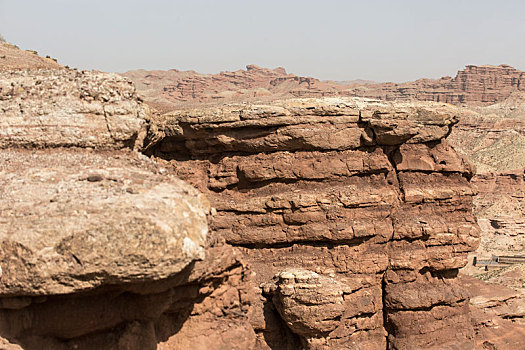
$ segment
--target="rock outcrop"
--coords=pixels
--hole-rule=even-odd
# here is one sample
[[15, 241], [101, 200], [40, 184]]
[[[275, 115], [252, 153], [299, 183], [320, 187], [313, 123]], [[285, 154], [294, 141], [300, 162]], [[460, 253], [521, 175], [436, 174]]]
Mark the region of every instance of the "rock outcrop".
[[[134, 86], [122, 77], [112, 74], [71, 70], [60, 67], [41, 67], [40, 61], [21, 64], [0, 73], [0, 347], [12, 349], [72, 349], [152, 349], [215, 348], [248, 349], [255, 343], [255, 334], [246, 316], [251, 302], [250, 275], [236, 252], [209, 233], [207, 220], [210, 210], [208, 201], [195, 189], [169, 174], [167, 170], [134, 150], [142, 147], [149, 110], [137, 97]], [[18, 52], [17, 57], [23, 59], [28, 53]]]
[[[2, 347], [32, 349], [338, 349], [469, 349], [475, 346], [468, 295], [456, 275], [479, 242], [479, 230], [472, 212], [472, 167], [449, 146], [446, 140], [457, 120], [458, 108], [436, 103], [392, 103], [354, 98], [294, 99], [266, 104], [242, 104], [156, 114], [143, 105], [131, 83], [116, 75], [43, 66], [40, 60], [24, 62], [13, 59], [14, 65], [0, 71], [0, 161], [0, 343]], [[264, 72], [275, 87], [305, 83], [280, 70]], [[255, 86], [241, 83], [263, 73], [255, 66], [233, 78], [248, 91]], [[192, 184], [201, 192], [185, 184], [173, 174]]]
[[461, 116], [461, 120], [450, 136], [449, 141], [458, 151], [465, 155], [476, 165], [477, 173], [500, 172], [507, 172], [525, 167], [525, 123], [525, 92], [514, 92], [510, 97], [500, 103], [482, 107], [471, 107]]
[[420, 79], [414, 82], [400, 83], [358, 84], [354, 85], [352, 93], [346, 90], [345, 94], [349, 93], [358, 96], [383, 99], [384, 100], [414, 100], [431, 101], [461, 105], [488, 105], [503, 101], [516, 91], [525, 91], [525, 72], [520, 71], [508, 65], [497, 66], [485, 65], [477, 66], [468, 64], [464, 70], [458, 71], [455, 77], [443, 77], [439, 79]]
[[257, 349], [331, 348], [372, 349], [473, 348], [474, 342], [468, 304], [468, 295], [457, 282], [457, 270], [466, 264], [468, 253], [478, 246], [479, 230], [472, 212], [471, 165], [454, 152], [445, 140], [456, 120], [454, 107], [432, 103], [396, 104], [358, 99], [302, 99], [276, 102], [269, 105], [232, 105], [219, 108], [177, 111], [153, 118], [146, 141], [146, 152], [172, 166], [177, 175], [204, 192], [217, 212], [211, 220], [211, 230], [236, 248], [255, 273], [253, 284], [258, 296], [249, 317], [257, 336]]
[[479, 193], [475, 200], [476, 211], [480, 224], [487, 233], [483, 236], [482, 245], [485, 253], [492, 253], [498, 255], [506, 255], [512, 253], [519, 255], [519, 253], [525, 252], [525, 231], [525, 169], [515, 171], [511, 171], [503, 173], [496, 173], [478, 174], [472, 179], [477, 188]]
[[145, 122], [147, 107], [137, 102], [136, 90], [130, 82], [115, 74], [80, 71], [65, 69], [38, 69], [29, 71], [23, 70], [0, 71], [0, 108], [3, 117], [0, 121], [0, 148], [17, 147], [51, 148], [58, 147], [87, 147], [103, 149], [119, 149], [125, 147], [133, 147], [140, 145], [146, 129]]
[[482, 349], [518, 349], [523, 347], [523, 339], [525, 339], [525, 292], [510, 288], [497, 284], [486, 283], [477, 278], [461, 276], [462, 284], [471, 295], [470, 303], [471, 305], [473, 323], [476, 335], [477, 348]]
[[203, 259], [207, 231], [206, 208], [198, 192], [181, 181], [162, 175], [152, 162], [131, 152], [110, 153], [75, 150], [61, 150], [57, 152], [46, 150], [5, 150], [0, 153], [3, 195], [0, 201], [2, 212], [0, 230], [4, 235], [0, 254], [3, 258], [0, 294], [4, 296], [41, 296], [76, 293], [106, 285], [168, 278], [179, 272], [193, 261]]
[[[472, 181], [480, 193], [475, 197], [474, 204], [475, 213], [481, 229], [481, 243], [478, 249], [470, 254], [470, 262], [473, 262], [474, 257], [481, 260], [489, 259], [493, 256], [525, 256], [525, 169], [495, 173], [478, 174], [473, 177]], [[486, 271], [470, 264], [464, 269], [464, 273], [475, 276], [490, 283], [525, 291], [525, 263], [509, 265], [492, 266]], [[525, 304], [525, 299], [521, 302]]]

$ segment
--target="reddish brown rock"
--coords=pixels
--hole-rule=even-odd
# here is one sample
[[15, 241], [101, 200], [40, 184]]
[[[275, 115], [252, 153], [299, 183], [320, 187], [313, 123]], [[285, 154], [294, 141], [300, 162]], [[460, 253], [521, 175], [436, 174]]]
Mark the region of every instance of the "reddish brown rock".
[[456, 77], [443, 77], [437, 80], [429, 79], [421, 79], [413, 82], [401, 83], [390, 83], [368, 84], [354, 86], [352, 91], [345, 91], [346, 94], [350, 93], [356, 96], [375, 98], [386, 100], [417, 100], [441, 102], [460, 105], [464, 104], [471, 105], [486, 105], [504, 101], [513, 91], [525, 91], [525, 72], [520, 71], [508, 65], [501, 65], [497, 66], [485, 65], [478, 66], [468, 65], [464, 70], [458, 71]]
[[[177, 174], [204, 192], [217, 211], [211, 222], [212, 230], [238, 249], [255, 273], [254, 286], [258, 295], [250, 318], [257, 335], [257, 348], [280, 347], [297, 348], [297, 342], [310, 349], [345, 348], [384, 348], [387, 341], [390, 348], [453, 347], [472, 348], [474, 344], [467, 296], [456, 283], [457, 270], [466, 264], [467, 253], [477, 248], [479, 230], [472, 212], [471, 165], [452, 150], [444, 140], [457, 120], [454, 107], [435, 104], [393, 104], [355, 99], [284, 100], [267, 105], [233, 105], [216, 109], [184, 110], [154, 118], [147, 151], [160, 161], [167, 160]], [[448, 335], [453, 329], [456, 335], [452, 338]]]
[[476, 278], [465, 276], [461, 276], [462, 285], [471, 295], [470, 301], [472, 313], [472, 319], [475, 331], [477, 348], [482, 349], [500, 349], [505, 350], [518, 349], [523, 346], [523, 339], [525, 339], [525, 293], [498, 284], [493, 284], [484, 282]]
[[484, 267], [476, 267], [472, 264], [475, 257], [480, 260], [489, 259], [493, 256], [525, 256], [525, 242], [524, 238], [525, 226], [525, 182], [524, 169], [514, 171], [480, 174], [475, 175], [472, 180], [479, 192], [474, 201], [474, 209], [482, 232], [480, 247], [469, 255], [470, 264], [462, 271], [467, 274], [476, 276], [484, 280], [504, 286], [523, 290], [525, 277], [525, 264], [505, 265], [494, 266], [485, 271]]
[[513, 254], [518, 255], [525, 250], [525, 244], [523, 240], [523, 235], [525, 231], [525, 169], [498, 173], [478, 174], [472, 179], [480, 194], [476, 197], [475, 204], [475, 209], [481, 226], [486, 233], [482, 241], [482, 245], [485, 253], [491, 253], [497, 255], [506, 255]]
[[245, 70], [239, 70], [232, 72], [222, 72], [218, 74], [200, 74], [194, 71], [179, 71], [174, 69], [166, 71], [148, 71], [142, 70], [130, 71], [122, 74], [134, 82], [147, 101], [156, 108], [165, 112], [172, 110], [183, 104], [190, 105], [206, 103], [223, 103], [235, 101], [262, 100], [273, 100], [277, 98], [298, 97], [316, 97], [337, 95], [344, 87], [337, 84], [326, 82], [310, 77], [302, 77], [291, 74], [287, 74], [284, 68], [269, 69], [259, 67], [255, 65], [248, 65]]
[[342, 347], [353, 348], [383, 349], [387, 346], [381, 326], [382, 310], [379, 287], [371, 288], [364, 288], [351, 280], [347, 282], [332, 277], [322, 276], [307, 270], [285, 270], [276, 276], [276, 289], [273, 301], [280, 315], [290, 329], [303, 339], [304, 347], [310, 349], [330, 349]]
[[285, 98], [298, 97], [351, 96], [365, 97], [390, 101], [411, 100], [431, 101], [459, 105], [488, 105], [503, 101], [515, 91], [525, 91], [525, 73], [507, 65], [492, 66], [488, 65], [477, 66], [469, 65], [463, 70], [458, 71], [455, 78], [445, 77], [436, 80], [430, 79], [420, 79], [414, 82], [400, 83], [378, 83], [357, 81], [350, 84], [331, 81], [324, 82], [314, 78], [296, 76], [285, 72], [283, 68], [269, 69], [250, 65], [244, 70], [208, 75], [190, 71], [169, 70], [165, 71], [147, 71], [143, 70], [131, 71], [123, 74], [136, 84], [139, 91], [148, 103], [165, 112], [179, 108], [183, 105], [194, 105], [198, 103], [218, 103], [248, 101], [268, 101]]
[[[2, 88], [2, 106], [6, 111], [0, 179], [8, 190], [0, 202], [2, 208], [0, 263], [2, 270], [0, 304], [0, 337], [29, 349], [107, 348], [122, 349], [224, 349], [342, 349], [473, 348], [474, 342], [467, 295], [457, 283], [457, 272], [478, 242], [478, 228], [472, 214], [471, 166], [451, 149], [444, 140], [457, 120], [458, 109], [435, 103], [389, 103], [359, 99], [305, 99], [281, 101], [265, 105], [226, 105], [219, 108], [176, 111], [163, 116], [139, 113], [143, 107], [128, 82], [99, 73], [41, 70], [3, 72], [12, 84]], [[222, 76], [248, 91], [267, 79], [275, 89], [307, 84], [306, 91], [318, 93], [312, 81], [250, 66], [246, 72]], [[124, 147], [143, 150], [203, 191], [214, 207], [206, 235], [206, 201], [192, 189], [168, 175], [166, 169]], [[45, 91], [45, 101], [37, 99]], [[60, 231], [53, 222], [61, 222]]]

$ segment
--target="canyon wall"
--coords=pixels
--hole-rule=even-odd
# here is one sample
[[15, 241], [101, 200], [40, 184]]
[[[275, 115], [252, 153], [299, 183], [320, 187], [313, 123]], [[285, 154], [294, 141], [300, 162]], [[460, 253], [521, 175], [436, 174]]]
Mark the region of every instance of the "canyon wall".
[[443, 77], [437, 80], [431, 79], [420, 79], [413, 82], [368, 84], [353, 86], [353, 92], [346, 91], [351, 95], [389, 100], [414, 100], [432, 101], [460, 105], [488, 105], [503, 101], [515, 91], [525, 91], [525, 72], [520, 71], [508, 65], [501, 65], [497, 66], [485, 65], [477, 66], [468, 64], [465, 69], [458, 71], [455, 77]]
[[[516, 349], [522, 347], [525, 331], [524, 323], [525, 317], [525, 268], [524, 264], [493, 266], [488, 268], [473, 266], [471, 263], [461, 270], [463, 275], [470, 275], [477, 278], [463, 276], [464, 284], [471, 292], [471, 308], [473, 312], [473, 323], [479, 348], [491, 346], [498, 349]], [[523, 256], [525, 252], [525, 180], [524, 169], [477, 174], [472, 179], [472, 183], [479, 193], [474, 199], [474, 211], [481, 230], [481, 240], [479, 248], [474, 252], [470, 253], [469, 261], [489, 259], [493, 256]]]
[[492, 66], [488, 65], [477, 66], [469, 65], [463, 70], [458, 71], [455, 77], [443, 77], [439, 79], [421, 79], [412, 82], [394, 83], [354, 82], [347, 84], [288, 74], [283, 68], [271, 69], [250, 65], [244, 70], [214, 74], [201, 74], [194, 71], [180, 71], [176, 70], [160, 71], [148, 71], [142, 70], [130, 71], [123, 74], [137, 85], [138, 90], [148, 103], [164, 112], [177, 109], [184, 105], [194, 106], [201, 103], [215, 104], [244, 101], [269, 101], [278, 99], [300, 97], [354, 96], [393, 101], [409, 101], [413, 100], [430, 101], [457, 105], [480, 106], [502, 102], [514, 92], [525, 92], [525, 73], [507, 65]]
[[172, 168], [179, 177], [194, 185], [206, 195], [217, 212], [211, 219], [210, 228], [239, 252], [254, 273], [253, 284], [257, 297], [250, 313], [250, 322], [257, 335], [256, 349], [338, 348], [367, 349], [474, 348], [467, 294], [456, 279], [458, 269], [466, 265], [468, 253], [478, 247], [479, 231], [472, 210], [471, 167], [445, 141], [456, 121], [455, 108], [432, 103], [394, 104], [358, 99], [301, 99], [278, 102], [267, 105], [234, 105], [217, 108], [179, 111], [152, 118], [145, 151]]
[[[523, 256], [525, 252], [525, 180], [524, 169], [492, 173], [478, 174], [473, 178], [472, 182], [477, 189], [479, 194], [475, 198], [474, 205], [475, 211], [482, 233], [480, 247], [470, 255], [472, 260], [475, 256], [479, 259], [486, 259], [495, 256]], [[511, 266], [501, 266], [488, 271], [484, 271], [469, 265], [465, 272], [490, 282], [520, 290], [525, 294], [523, 281], [525, 280], [525, 269], [522, 263]], [[525, 318], [525, 314], [520, 317]], [[519, 321], [517, 316], [515, 321]]]
[[[60, 66], [43, 67], [38, 59], [28, 68], [34, 53], [18, 52], [18, 62], [0, 67], [0, 161], [0, 343], [3, 347], [31, 349], [338, 349], [467, 349], [475, 347], [468, 295], [456, 275], [479, 242], [479, 230], [472, 212], [472, 167], [449, 146], [446, 139], [457, 122], [458, 108], [437, 103], [389, 103], [356, 98], [299, 99], [260, 104], [240, 104], [156, 114], [141, 102], [133, 85], [119, 75], [66, 69]], [[199, 191], [178, 179], [174, 175], [194, 185]]]
[[[281, 98], [316, 96], [358, 96], [390, 101], [409, 101], [424, 100], [461, 106], [453, 112], [460, 119], [447, 139], [457, 152], [471, 160], [477, 170], [473, 180], [480, 192], [475, 201], [475, 216], [480, 219], [482, 241], [478, 249], [470, 254], [470, 261], [476, 256], [481, 258], [505, 252], [520, 255], [525, 252], [521, 235], [524, 220], [523, 205], [520, 195], [523, 191], [519, 169], [525, 168], [525, 96], [525, 73], [507, 65], [493, 66], [488, 65], [478, 66], [471, 65], [457, 72], [455, 77], [444, 77], [440, 79], [420, 79], [414, 82], [398, 83], [378, 83], [363, 81], [343, 83], [333, 82], [321, 82], [312, 78], [298, 77], [285, 73], [283, 69], [270, 70], [250, 65], [245, 71], [225, 72], [215, 75], [202, 75], [195, 72], [163, 71], [148, 72], [138, 71], [125, 73], [135, 82], [148, 103], [159, 106], [158, 102], [162, 101], [161, 107], [165, 111], [183, 108], [196, 103], [219, 103], [241, 101], [269, 101]], [[469, 264], [463, 272], [500, 285], [523, 289], [522, 281], [525, 274], [522, 264], [509, 268], [485, 272]], [[488, 334], [498, 334], [502, 323], [493, 320], [489, 322], [478, 322], [488, 329]], [[502, 338], [495, 337], [499, 340], [492, 342], [500, 348], [514, 348]], [[512, 318], [515, 327], [521, 317], [516, 314]], [[212, 178], [208, 188], [217, 191], [212, 183], [217, 182]], [[165, 151], [161, 157], [173, 152]], [[488, 301], [496, 297], [487, 295]], [[489, 310], [497, 310], [492, 305]], [[201, 188], [207, 187], [201, 183]]]
[[505, 101], [488, 106], [469, 106], [461, 116], [460, 121], [451, 134], [449, 138], [450, 143], [461, 153], [466, 156], [476, 165], [477, 173], [502, 172], [507, 172], [525, 167], [525, 120], [525, 92], [514, 92]]
[[525, 250], [525, 241], [523, 236], [525, 232], [525, 169], [495, 173], [478, 174], [474, 179], [473, 182], [477, 188], [479, 193], [475, 200], [475, 204], [479, 222], [489, 234], [486, 235], [483, 244], [485, 254], [506, 255], [512, 252], [518, 255]]

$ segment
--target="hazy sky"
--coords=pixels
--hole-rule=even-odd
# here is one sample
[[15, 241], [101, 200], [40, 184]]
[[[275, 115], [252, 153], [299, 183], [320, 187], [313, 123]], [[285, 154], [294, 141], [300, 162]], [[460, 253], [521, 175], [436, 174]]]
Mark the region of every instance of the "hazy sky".
[[205, 73], [239, 69], [251, 63], [270, 68], [281, 66], [295, 74], [335, 80], [367, 79], [379, 81], [405, 81], [425, 77], [431, 78], [453, 74], [467, 64], [508, 64], [525, 71], [525, 0], [486, 1], [482, 0], [385, 0], [351, 1], [322, 0], [317, 1], [231, 0], [189, 0], [185, 1], [147, 0], [0, 0], [0, 33], [9, 41], [25, 49], [35, 49], [41, 54], [58, 58], [60, 63], [79, 68], [121, 72], [137, 68], [194, 70]]

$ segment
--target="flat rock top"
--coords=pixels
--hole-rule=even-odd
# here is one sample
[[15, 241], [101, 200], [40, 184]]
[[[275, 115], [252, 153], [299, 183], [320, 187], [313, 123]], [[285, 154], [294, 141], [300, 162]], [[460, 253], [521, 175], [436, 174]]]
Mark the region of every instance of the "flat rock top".
[[440, 140], [446, 137], [462, 112], [456, 107], [442, 103], [422, 102], [411, 102], [397, 103], [359, 98], [305, 98], [273, 101], [267, 104], [232, 104], [219, 107], [180, 110], [152, 117], [150, 123], [147, 148], [153, 149], [158, 144], [162, 152], [168, 153], [181, 147], [181, 140], [186, 142], [184, 153], [246, 152], [253, 153], [282, 150], [290, 151], [301, 150], [342, 150], [374, 145], [397, 145], [405, 143], [420, 143]]
[[169, 277], [179, 272], [192, 261], [203, 257], [207, 228], [206, 214], [209, 210], [207, 202], [194, 188], [175, 178], [165, 174], [163, 169], [145, 157], [131, 151], [96, 152], [80, 149], [4, 150], [0, 152], [0, 266], [0, 295], [6, 296], [62, 294], [91, 289], [101, 285], [127, 282], [153, 280]]
[[48, 69], [59, 69], [64, 67], [55, 61], [53, 59], [40, 57], [35, 51], [27, 51], [21, 50], [15, 46], [5, 42], [0, 42], [0, 71], [18, 69], [35, 69], [39, 68]]
[[[310, 98], [275, 100], [268, 103], [246, 103], [228, 104], [218, 107], [190, 108], [173, 111], [158, 117], [169, 122], [182, 122], [202, 124], [207, 123], [219, 123], [288, 116], [357, 116], [361, 114], [368, 116], [390, 113], [407, 114], [409, 119], [430, 122], [434, 121], [440, 123], [447, 119], [451, 119], [453, 115], [464, 113], [459, 109], [452, 105], [441, 103], [416, 101], [410, 102], [390, 102], [364, 98], [336, 97], [326, 97], [324, 98]], [[401, 119], [400, 116], [391, 119]]]
[[131, 82], [118, 75], [92, 71], [79, 71], [68, 69], [32, 69], [30, 70], [20, 70], [0, 71], [0, 144], [0, 148], [19, 147], [80, 147], [113, 148], [134, 147], [136, 140], [140, 139], [140, 132], [144, 129], [147, 110], [137, 97], [135, 88]]

